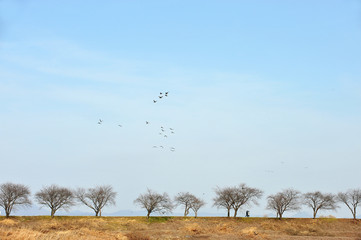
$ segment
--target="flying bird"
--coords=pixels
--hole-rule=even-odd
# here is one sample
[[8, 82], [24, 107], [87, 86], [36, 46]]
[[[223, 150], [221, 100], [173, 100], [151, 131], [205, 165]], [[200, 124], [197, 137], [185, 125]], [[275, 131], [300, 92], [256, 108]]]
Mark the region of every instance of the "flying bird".
[[99, 119], [98, 124], [102, 124], [103, 120], [101, 119]]
[[146, 120], [146, 124], [149, 124], [148, 120], [147, 122]]
[[168, 92], [165, 92], [165, 96], [167, 97], [168, 96]]
[[160, 92], [160, 96], [161, 95], [164, 93]]
[[123, 126], [119, 124], [118, 126], [121, 127]]
[[158, 96], [160, 100], [163, 96]]
[[154, 100], [152, 101], [155, 103], [158, 101]]
[[167, 135], [164, 135], [165, 138], [167, 138]]

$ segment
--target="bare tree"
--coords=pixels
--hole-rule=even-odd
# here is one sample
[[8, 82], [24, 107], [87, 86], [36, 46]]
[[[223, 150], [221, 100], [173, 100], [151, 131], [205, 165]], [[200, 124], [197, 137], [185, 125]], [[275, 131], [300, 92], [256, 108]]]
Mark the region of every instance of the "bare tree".
[[277, 193], [278, 194], [268, 196], [268, 204], [266, 208], [271, 209], [276, 211], [279, 218], [280, 219], [282, 219], [283, 213], [288, 210], [290, 211], [292, 210], [296, 210], [300, 209], [300, 192], [293, 189], [286, 189], [281, 192]]
[[356, 219], [356, 212], [358, 204], [360, 204], [361, 202], [361, 189], [351, 189], [353, 190], [348, 190], [348, 191], [343, 193], [343, 192], [338, 193], [337, 197], [339, 201], [344, 203], [350, 210], [353, 216], [353, 219]]
[[234, 203], [233, 200], [234, 202], [233, 196], [234, 188], [229, 187], [221, 188], [217, 187], [215, 190], [216, 196], [213, 200], [214, 202], [213, 206], [215, 206], [218, 208], [223, 208], [227, 209], [227, 217], [230, 217], [230, 211]]
[[244, 205], [249, 205], [251, 201], [252, 202], [257, 205], [258, 205], [257, 199], [261, 198], [264, 192], [256, 188], [253, 188], [249, 187], [242, 183], [238, 186], [234, 188], [233, 189], [231, 196], [233, 200], [232, 203], [232, 207], [234, 210], [234, 216], [235, 218], [240, 207]]
[[303, 194], [303, 200], [306, 205], [312, 208], [313, 212], [313, 219], [315, 219], [318, 211], [322, 209], [327, 210], [335, 210], [337, 207], [337, 203], [336, 198], [333, 194], [327, 193], [322, 193], [319, 191], [314, 191], [316, 192], [311, 192]]
[[28, 187], [24, 185], [20, 184], [9, 183], [5, 183], [0, 185], [0, 206], [4, 208], [6, 215], [6, 217], [9, 217], [12, 210], [15, 210], [16, 206], [22, 206], [26, 207], [31, 205], [31, 202], [29, 198], [30, 194], [30, 191]]
[[101, 216], [101, 212], [104, 207], [108, 205], [115, 205], [115, 198], [117, 193], [113, 191], [113, 190], [112, 186], [108, 185], [104, 185], [106, 186], [98, 186], [94, 188], [90, 188], [87, 190], [80, 188], [75, 191], [75, 195], [76, 199], [85, 205], [95, 211], [95, 216]]
[[190, 208], [194, 211], [195, 215], [195, 218], [197, 218], [197, 214], [199, 209], [206, 204], [203, 200], [198, 198], [194, 196], [194, 197], [191, 202]]
[[67, 210], [72, 206], [75, 204], [74, 197], [72, 191], [66, 188], [57, 186], [58, 185], [50, 185], [52, 186], [45, 187], [35, 194], [35, 198], [39, 204], [47, 206], [51, 209], [51, 217], [54, 217], [55, 212], [60, 209], [62, 208], [66, 210]]
[[174, 207], [167, 193], [160, 194], [153, 191], [147, 188], [147, 192], [143, 194], [141, 194], [138, 198], [134, 200], [134, 203], [147, 210], [147, 218], [149, 219], [151, 213], [154, 212], [159, 212], [163, 214], [168, 212], [172, 212], [172, 211]]
[[194, 195], [188, 192], [180, 192], [182, 193], [178, 193], [178, 194], [175, 198], [175, 203], [176, 201], [177, 205], [184, 205], [185, 210], [184, 211], [184, 216], [186, 217], [189, 213], [189, 209], [190, 211], [192, 201], [195, 197]]

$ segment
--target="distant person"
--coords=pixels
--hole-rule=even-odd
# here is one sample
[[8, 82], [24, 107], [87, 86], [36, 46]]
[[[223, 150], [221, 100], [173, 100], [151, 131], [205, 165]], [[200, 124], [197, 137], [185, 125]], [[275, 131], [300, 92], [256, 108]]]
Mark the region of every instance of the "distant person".
[[246, 213], [246, 217], [250, 217], [249, 213], [250, 213], [247, 209]]

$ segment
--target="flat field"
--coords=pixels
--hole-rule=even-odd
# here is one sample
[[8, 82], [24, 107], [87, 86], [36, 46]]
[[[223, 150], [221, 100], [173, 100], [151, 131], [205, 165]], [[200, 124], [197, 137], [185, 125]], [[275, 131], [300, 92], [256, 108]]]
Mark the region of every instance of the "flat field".
[[0, 217], [0, 240], [28, 240], [32, 239], [41, 240], [51, 239], [82, 240], [119, 239], [126, 240], [169, 239], [273, 239], [281, 240], [304, 239], [314, 239], [321, 240], [331, 239], [349, 240], [354, 239], [361, 240], [361, 220], [326, 218], [314, 219], [303, 219], [297, 218], [279, 220], [270, 218], [236, 218], [202, 217], [197, 218], [185, 217], [152, 217], [149, 221], [144, 217], [81, 217], [59, 216], [52, 219], [46, 216], [35, 216], [27, 217], [23, 217], [12, 217], [8, 218]]

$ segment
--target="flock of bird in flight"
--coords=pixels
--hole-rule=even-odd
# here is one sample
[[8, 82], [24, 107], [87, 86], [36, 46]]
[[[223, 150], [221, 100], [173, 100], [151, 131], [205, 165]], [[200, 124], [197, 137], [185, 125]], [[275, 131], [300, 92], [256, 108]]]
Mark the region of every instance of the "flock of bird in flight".
[[[170, 135], [175, 134], [175, 132], [173, 128], [166, 128], [162, 126], [160, 126], [160, 128], [159, 135], [166, 139]], [[161, 100], [165, 97], [168, 97], [169, 92], [164, 92], [164, 95], [161, 91], [159, 96], [157, 100], [152, 99], [154, 104]], [[168, 148], [162, 145], [154, 145], [153, 148], [164, 149]], [[168, 147], [170, 151], [174, 152], [176, 150], [175, 147]], [[103, 120], [101, 119], [99, 119], [98, 123], [100, 126], [103, 122]], [[272, 170], [266, 170], [267, 173], [274, 173], [274, 171]], [[145, 121], [145, 124], [148, 125], [151, 123], [149, 121]], [[118, 123], [118, 127], [122, 127], [122, 125]], [[281, 164], [282, 164], [286, 163], [282, 161]], [[308, 167], [305, 167], [305, 169], [308, 169]]]
[[[161, 99], [164, 97], [162, 96], [168, 97], [168, 93], [170, 92], [165, 92], [164, 95], [163, 94], [161, 91], [160, 94], [158, 97], [160, 99]], [[157, 100], [153, 100], [153, 103], [157, 103]]]
[[[164, 128], [163, 126], [160, 126], [160, 130], [159, 135], [160, 135], [165, 138], [168, 138], [168, 135], [173, 134], [175, 134], [175, 132], [173, 128], [169, 128], [169, 130], [168, 132], [168, 128]], [[164, 95], [161, 91], [159, 97], [158, 95], [158, 100], [153, 100], [153, 103], [156, 103], [164, 97], [168, 97], [169, 92], [165, 92]], [[154, 144], [153, 148], [159, 148], [163, 149], [166, 148], [162, 145], [159, 146], [155, 145]], [[175, 147], [169, 147], [169, 150], [173, 152], [175, 151]], [[100, 126], [103, 122], [103, 120], [101, 119], [99, 119], [98, 123]], [[149, 121], [145, 121], [145, 124], [148, 125], [151, 123]], [[120, 127], [122, 127], [122, 125], [120, 124], [117, 125]]]

